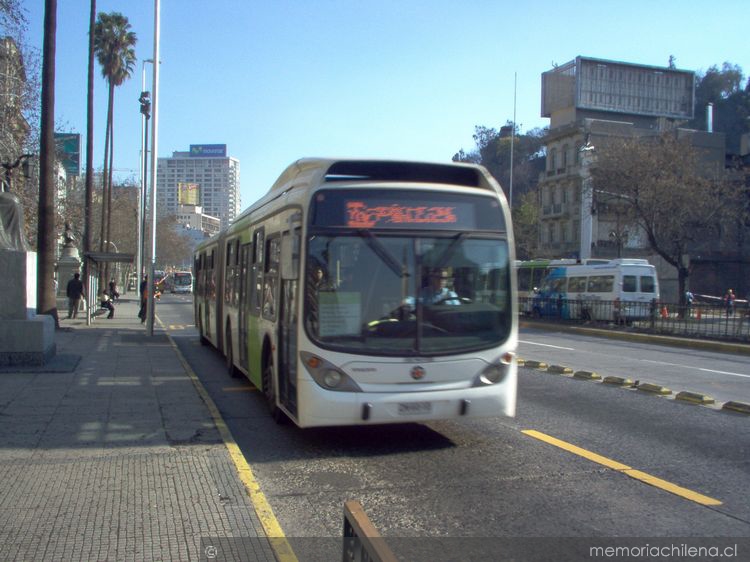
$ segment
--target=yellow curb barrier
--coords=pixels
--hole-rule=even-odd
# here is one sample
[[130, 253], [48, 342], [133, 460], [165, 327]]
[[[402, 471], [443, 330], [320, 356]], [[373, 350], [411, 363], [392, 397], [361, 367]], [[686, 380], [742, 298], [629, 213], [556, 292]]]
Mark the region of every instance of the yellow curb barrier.
[[638, 390], [654, 394], [663, 395], [668, 395], [673, 394], [671, 390], [663, 386], [650, 383], [641, 383], [636, 387]]
[[687, 402], [697, 404], [715, 404], [715, 399], [709, 396], [703, 394], [686, 391], [682, 391], [675, 395], [676, 400], [686, 401]]
[[526, 367], [540, 369], [545, 369], [549, 366], [546, 363], [538, 361], [532, 360], [526, 360], [524, 366]]
[[633, 387], [634, 383], [632, 379], [614, 376], [608, 376], [603, 378], [602, 382], [605, 384], [615, 385], [625, 387]]
[[596, 372], [586, 371], [576, 371], [573, 375], [574, 378], [584, 380], [600, 380], [602, 379], [601, 375], [597, 374]]
[[744, 403], [742, 402], [730, 401], [723, 404], [722, 409], [730, 410], [736, 412], [746, 414], [750, 414], [750, 404]]
[[572, 374], [573, 370], [568, 367], [557, 365], [551, 365], [547, 367], [547, 372], [553, 374]]

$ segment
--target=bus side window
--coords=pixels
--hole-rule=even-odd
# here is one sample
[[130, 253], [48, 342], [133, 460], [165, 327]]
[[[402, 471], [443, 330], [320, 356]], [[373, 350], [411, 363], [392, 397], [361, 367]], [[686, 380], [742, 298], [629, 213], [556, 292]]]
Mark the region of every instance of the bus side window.
[[641, 276], [640, 278], [641, 292], [646, 293], [655, 293], [655, 284], [654, 277], [650, 276]]
[[623, 278], [623, 292], [637, 292], [637, 277], [633, 275], [624, 275]]
[[280, 238], [276, 236], [267, 240], [267, 246], [264, 281], [263, 302], [263, 316], [270, 320], [275, 319], [277, 306], [279, 262], [280, 254]]
[[586, 277], [570, 277], [568, 285], [568, 293], [582, 293], [586, 291]]
[[250, 300], [251, 302], [250, 313], [256, 316], [260, 315], [262, 298], [263, 278], [263, 264], [264, 242], [264, 234], [263, 229], [259, 229], [254, 233], [252, 246], [253, 250], [253, 255], [251, 277], [251, 289]]

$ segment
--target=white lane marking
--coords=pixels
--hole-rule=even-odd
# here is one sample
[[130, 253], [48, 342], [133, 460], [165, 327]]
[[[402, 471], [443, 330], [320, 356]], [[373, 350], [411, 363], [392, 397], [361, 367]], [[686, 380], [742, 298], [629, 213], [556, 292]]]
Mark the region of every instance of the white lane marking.
[[534, 342], [524, 341], [519, 340], [519, 343], [521, 343], [529, 345], [534, 345], [553, 348], [557, 349], [574, 351], [575, 349], [573, 348], [553, 345]]
[[687, 365], [664, 362], [660, 361], [641, 359], [642, 362], [652, 363], [660, 365], [680, 367], [681, 368], [697, 370], [710, 373], [722, 374], [726, 375], [735, 376], [746, 378], [750, 378], [750, 375], [723, 371], [703, 368], [695, 367]]
[[741, 377], [746, 378], [750, 378], [750, 375], [728, 372], [716, 370], [707, 369], [703, 368], [700, 368], [697, 370], [713, 373], [723, 374], [728, 375]]

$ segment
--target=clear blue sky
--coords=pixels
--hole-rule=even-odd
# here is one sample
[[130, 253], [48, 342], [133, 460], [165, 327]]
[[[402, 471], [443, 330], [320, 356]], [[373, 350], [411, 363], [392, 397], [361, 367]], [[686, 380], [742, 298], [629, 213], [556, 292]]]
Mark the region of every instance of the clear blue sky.
[[[415, 0], [161, 0], [161, 70], [158, 156], [164, 157], [195, 144], [227, 144], [229, 155], [240, 159], [242, 209], [264, 194], [286, 166], [301, 157], [318, 156], [390, 158], [448, 161], [459, 149], [472, 150], [474, 126], [498, 127], [513, 117], [514, 76], [517, 72], [517, 122], [523, 131], [549, 124], [540, 114], [541, 73], [580, 55], [665, 67], [673, 54], [679, 69], [700, 71], [729, 60], [750, 74], [749, 5], [748, 0], [682, 1], [602, 0], [597, 1]], [[90, 0], [58, 0], [56, 123], [85, 137], [87, 34]], [[119, 11], [128, 17], [138, 37], [136, 73], [116, 93], [115, 166], [121, 176], [139, 174], [141, 60], [153, 57], [153, 6], [152, 0], [97, 0], [97, 11]], [[94, 168], [102, 166], [107, 89], [97, 66]], [[25, 0], [30, 16], [29, 42], [42, 48], [43, 0]]]

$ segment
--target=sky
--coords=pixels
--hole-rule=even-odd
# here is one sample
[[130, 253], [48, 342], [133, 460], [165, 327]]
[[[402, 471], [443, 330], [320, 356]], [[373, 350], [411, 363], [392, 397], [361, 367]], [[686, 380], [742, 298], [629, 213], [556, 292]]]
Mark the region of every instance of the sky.
[[[459, 150], [472, 151], [475, 126], [499, 127], [514, 118], [521, 132], [550, 124], [541, 114], [541, 73], [581, 56], [666, 67], [672, 54], [679, 69], [700, 72], [727, 61], [750, 73], [750, 48], [747, 28], [750, 6], [747, 0], [681, 1], [603, 0], [593, 1], [543, 0], [532, 2], [492, 0], [161, 0], [158, 157], [167, 157], [194, 144], [227, 144], [228, 155], [240, 160], [241, 197], [243, 210], [264, 194], [288, 165], [303, 157], [389, 158], [446, 162]], [[137, 37], [137, 64], [133, 77], [115, 91], [115, 168], [119, 178], [138, 177], [141, 145], [141, 120], [138, 101], [146, 68], [146, 89], [151, 90], [152, 66], [141, 62], [154, 56], [154, 0], [97, 0], [97, 12], [120, 12], [128, 18]], [[59, 131], [80, 132], [85, 146], [89, 0], [57, 0], [55, 123]], [[94, 168], [102, 168], [108, 89], [96, 65]], [[24, 0], [29, 20], [28, 42], [42, 50], [44, 0]]]

